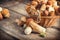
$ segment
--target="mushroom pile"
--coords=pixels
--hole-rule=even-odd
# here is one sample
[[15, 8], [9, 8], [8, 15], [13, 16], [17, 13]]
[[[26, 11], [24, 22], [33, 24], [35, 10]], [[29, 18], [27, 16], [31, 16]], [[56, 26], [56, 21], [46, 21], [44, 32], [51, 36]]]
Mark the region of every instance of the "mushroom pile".
[[[27, 4], [26, 9], [26, 10], [30, 17], [27, 17], [23, 16], [19, 19], [15, 19], [17, 20], [14, 22], [18, 23], [16, 24], [21, 26], [22, 24], [25, 29], [24, 32], [26, 34], [30, 34], [32, 32], [36, 32], [42, 35], [46, 34], [46, 28], [50, 26], [51, 25], [53, 24], [51, 22], [56, 19], [53, 17], [57, 16], [57, 13], [60, 13], [59, 8], [60, 10], [60, 8], [57, 4], [57, 1], [55, 0], [32, 0], [31, 2]], [[52, 18], [47, 17], [46, 19], [46, 16], [51, 16]], [[44, 16], [44, 17], [43, 18], [43, 16]], [[54, 23], [54, 22], [53, 21], [53, 23]]]
[[[43, 27], [39, 25], [31, 18], [25, 17], [26, 16], [21, 16], [21, 18], [20, 19], [16, 19], [15, 21], [18, 26], [19, 24], [19, 26], [24, 28], [25, 29], [24, 32], [26, 35], [30, 34], [32, 32], [36, 32], [40, 34], [43, 34], [44, 37], [46, 33], [46, 29]], [[22, 27], [22, 25], [23, 25], [23, 26]]]
[[[27, 4], [27, 6], [26, 6], [26, 10], [30, 17], [34, 19], [35, 22], [38, 23], [38, 24], [47, 28], [47, 27], [49, 27], [54, 24], [54, 22], [52, 22], [53, 21], [53, 19], [55, 19], [55, 18], [53, 18], [54, 16], [56, 16], [60, 14], [60, 10], [59, 9], [60, 9], [60, 6], [58, 5], [56, 0], [33, 0], [30, 3]], [[52, 18], [48, 18], [48, 17], [46, 17], [46, 16], [49, 16], [52, 17]], [[45, 16], [43, 17], [43, 16]], [[52, 21], [51, 20], [52, 20]]]
[[9, 18], [10, 16], [9, 10], [5, 8], [0, 7], [0, 20], [2, 20], [4, 18]]

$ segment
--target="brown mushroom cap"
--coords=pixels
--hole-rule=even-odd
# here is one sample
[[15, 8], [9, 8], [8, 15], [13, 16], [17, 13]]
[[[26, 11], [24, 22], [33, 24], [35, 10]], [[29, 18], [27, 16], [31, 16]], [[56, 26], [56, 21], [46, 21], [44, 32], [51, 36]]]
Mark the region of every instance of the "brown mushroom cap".
[[31, 21], [35, 21], [31, 18], [30, 18], [29, 19], [28, 18], [26, 22], [27, 26]]
[[48, 5], [52, 5], [53, 4], [52, 1], [48, 1], [47, 3]]
[[2, 14], [0, 12], [0, 20], [4, 19], [3, 18]]

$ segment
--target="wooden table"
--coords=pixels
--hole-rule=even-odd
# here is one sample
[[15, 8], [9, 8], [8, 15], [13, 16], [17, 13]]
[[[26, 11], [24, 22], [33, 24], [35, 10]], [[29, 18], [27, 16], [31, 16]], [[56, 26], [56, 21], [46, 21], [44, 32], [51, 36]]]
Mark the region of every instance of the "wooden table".
[[[14, 2], [10, 2], [7, 4], [8, 3], [4, 4], [1, 4], [1, 6], [9, 9], [11, 14], [11, 17], [9, 19], [5, 19], [0, 21], [0, 29], [1, 29], [7, 33], [8, 34], [17, 38], [21, 40], [56, 40], [60, 39], [60, 25], [59, 25], [55, 27], [55, 26], [52, 28], [47, 28], [47, 35], [46, 33], [47, 36], [43, 38], [39, 36], [40, 35], [36, 33], [32, 33], [29, 35], [25, 35], [23, 31], [24, 31], [22, 27], [16, 25], [15, 23], [15, 19], [19, 18], [24, 15], [24, 16], [28, 16], [28, 15], [25, 10], [25, 3]], [[59, 19], [60, 20], [59, 18], [57, 22], [59, 22], [58, 25], [60, 23]]]

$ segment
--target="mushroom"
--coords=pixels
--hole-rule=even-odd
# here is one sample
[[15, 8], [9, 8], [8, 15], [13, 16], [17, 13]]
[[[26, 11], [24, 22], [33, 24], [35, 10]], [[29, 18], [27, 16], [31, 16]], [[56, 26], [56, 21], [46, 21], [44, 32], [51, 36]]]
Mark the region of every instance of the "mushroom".
[[54, 11], [53, 12], [55, 11], [54, 8], [55, 7], [50, 6], [49, 7], [48, 11], [50, 12]]
[[0, 20], [4, 18], [3, 17], [1, 13], [0, 14]]
[[2, 11], [2, 7], [0, 7], [0, 13]]
[[34, 22], [33, 19], [29, 18], [31, 19], [27, 19], [28, 23], [28, 25], [30, 25], [32, 29], [36, 32], [41, 33], [45, 33], [46, 31], [47, 30], [43, 27]]
[[2, 12], [3, 17], [9, 18], [10, 16], [9, 10], [7, 9], [3, 9]]
[[21, 16], [20, 20], [24, 22], [26, 22], [26, 17], [25, 16]]
[[15, 22], [18, 23], [16, 24], [21, 26], [22, 24], [23, 26], [26, 21], [26, 17], [25, 16], [21, 16], [21, 18], [20, 19], [16, 19]]
[[35, 1], [32, 1], [31, 5], [35, 6], [35, 7], [39, 4]]
[[17, 19], [15, 20], [16, 24], [21, 26], [23, 23], [21, 20]]
[[40, 11], [42, 11], [46, 10], [46, 6], [47, 5], [43, 4], [40, 9]]

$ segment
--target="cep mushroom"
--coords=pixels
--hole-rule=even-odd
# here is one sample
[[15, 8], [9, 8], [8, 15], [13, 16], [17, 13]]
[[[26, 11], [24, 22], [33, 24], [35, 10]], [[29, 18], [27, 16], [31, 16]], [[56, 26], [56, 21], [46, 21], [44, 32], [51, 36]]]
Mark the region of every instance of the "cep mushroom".
[[15, 22], [18, 24], [16, 25], [20, 25], [21, 26], [22, 24], [23, 26], [26, 21], [26, 17], [24, 16], [23, 15], [20, 19], [16, 19]]
[[0, 20], [4, 18], [3, 17], [1, 13], [2, 9], [2, 7], [0, 7]]
[[26, 17], [25, 16], [21, 16], [20, 20], [24, 22], [26, 22]]
[[46, 33], [46, 29], [43, 27], [34, 22], [33, 19], [29, 18], [31, 19], [27, 19], [28, 24], [29, 24], [34, 31], [40, 33]]
[[21, 20], [17, 19], [15, 20], [16, 24], [21, 26], [23, 24]]
[[0, 20], [4, 19], [3, 18], [2, 14], [0, 12]]
[[10, 16], [9, 10], [7, 9], [3, 9], [2, 12], [3, 17], [9, 18]]

